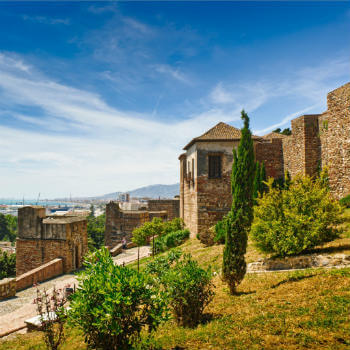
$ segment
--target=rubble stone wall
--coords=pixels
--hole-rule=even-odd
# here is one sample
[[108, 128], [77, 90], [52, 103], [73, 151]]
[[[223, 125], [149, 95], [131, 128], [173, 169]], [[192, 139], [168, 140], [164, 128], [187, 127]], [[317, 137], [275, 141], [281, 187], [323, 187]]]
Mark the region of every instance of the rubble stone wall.
[[7, 298], [14, 297], [16, 293], [16, 279], [14, 278], [6, 278], [1, 280], [0, 281], [0, 300], [6, 299]]
[[170, 220], [180, 216], [179, 212], [180, 210], [180, 200], [176, 198], [177, 199], [167, 199], [149, 200], [148, 203], [148, 207], [149, 211], [166, 211], [167, 213], [167, 219]]
[[327, 97], [328, 110], [320, 117], [320, 133], [322, 157], [322, 166], [328, 166], [330, 186], [336, 198], [342, 198], [350, 193], [350, 83], [349, 83], [329, 93]]
[[46, 280], [60, 275], [64, 273], [63, 259], [57, 258], [48, 262], [48, 263], [44, 264], [37, 268], [29, 271], [21, 275], [16, 278], [16, 290], [18, 291], [31, 286], [35, 283], [41, 282]]
[[267, 177], [280, 178], [284, 177], [283, 153], [282, 139], [276, 139], [278, 138], [261, 143], [256, 143], [255, 148], [255, 154], [256, 160], [260, 162], [260, 163], [264, 163]]

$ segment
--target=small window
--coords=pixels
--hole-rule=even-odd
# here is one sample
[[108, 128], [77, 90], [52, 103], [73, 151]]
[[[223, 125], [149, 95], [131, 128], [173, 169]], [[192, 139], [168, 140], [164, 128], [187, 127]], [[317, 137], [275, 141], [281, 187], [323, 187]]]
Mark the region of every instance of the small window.
[[208, 177], [211, 178], [221, 178], [221, 156], [219, 155], [210, 155], [209, 158], [209, 168]]
[[192, 180], [194, 180], [195, 169], [194, 168], [194, 159], [192, 159]]

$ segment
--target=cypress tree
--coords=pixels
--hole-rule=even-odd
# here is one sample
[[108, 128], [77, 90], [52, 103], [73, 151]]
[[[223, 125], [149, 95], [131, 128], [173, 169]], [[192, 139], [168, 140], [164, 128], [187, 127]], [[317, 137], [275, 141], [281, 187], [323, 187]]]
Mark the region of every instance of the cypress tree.
[[266, 174], [265, 164], [263, 162], [260, 167], [260, 192], [261, 194], [267, 191], [267, 185], [263, 182], [266, 182], [267, 181]]
[[258, 199], [259, 194], [261, 191], [261, 169], [259, 161], [257, 161], [256, 164], [256, 168], [254, 180], [253, 189], [253, 195], [254, 201], [257, 197]]
[[242, 281], [246, 272], [246, 264], [244, 256], [246, 252], [248, 236], [253, 217], [253, 185], [256, 165], [254, 158], [254, 150], [252, 136], [249, 126], [249, 118], [243, 109], [240, 116], [244, 122], [244, 126], [241, 130], [241, 139], [237, 152], [234, 148], [233, 155], [233, 161], [231, 177], [232, 204], [231, 211], [228, 213], [226, 223], [226, 238], [223, 259], [223, 279], [228, 283], [231, 294], [235, 294], [237, 285]]

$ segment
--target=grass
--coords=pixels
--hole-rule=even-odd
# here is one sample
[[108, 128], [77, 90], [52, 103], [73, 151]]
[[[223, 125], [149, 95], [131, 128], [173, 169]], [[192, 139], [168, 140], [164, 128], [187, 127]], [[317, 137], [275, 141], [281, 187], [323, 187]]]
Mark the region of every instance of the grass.
[[[160, 349], [168, 350], [173, 349], [253, 349], [327, 349], [331, 350], [350, 349], [350, 267], [337, 270], [312, 269], [292, 272], [279, 272], [260, 274], [247, 274], [239, 288], [237, 296], [230, 296], [227, 287], [217, 275], [214, 279], [215, 297], [206, 310], [206, 322], [193, 329], [180, 328], [172, 321], [163, 324], [156, 333], [155, 342]], [[191, 252], [192, 256], [204, 267], [211, 265], [218, 272], [221, 267], [223, 245], [217, 245], [210, 247], [203, 246], [197, 239], [190, 239], [180, 247], [185, 252]], [[10, 350], [45, 349], [41, 333], [35, 332], [18, 336], [13, 339], [0, 342], [0, 350]], [[340, 252], [350, 254], [350, 209], [344, 212], [343, 234], [340, 238], [316, 249], [317, 252], [331, 254]], [[61, 349], [87, 349], [81, 334], [76, 329], [67, 329], [67, 340]], [[245, 259], [250, 262], [264, 256], [256, 250], [250, 241]], [[151, 258], [145, 258], [139, 263], [142, 270]], [[133, 262], [132, 267], [136, 268], [137, 264]]]

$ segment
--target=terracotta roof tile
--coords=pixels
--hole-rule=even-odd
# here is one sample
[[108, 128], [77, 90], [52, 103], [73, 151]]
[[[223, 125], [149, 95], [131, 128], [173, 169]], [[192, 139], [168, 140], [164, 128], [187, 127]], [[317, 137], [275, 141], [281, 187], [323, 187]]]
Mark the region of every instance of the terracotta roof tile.
[[[205, 141], [225, 141], [236, 140], [241, 138], [241, 130], [227, 124], [223, 122], [220, 122], [200, 136], [192, 139], [184, 148], [184, 150], [187, 150], [190, 146], [196, 142]], [[252, 135], [254, 139], [260, 139], [260, 137]]]
[[272, 132], [263, 136], [262, 137], [262, 138], [267, 139], [279, 138], [281, 139], [286, 138], [289, 136], [287, 135], [286, 135], [274, 132]]

